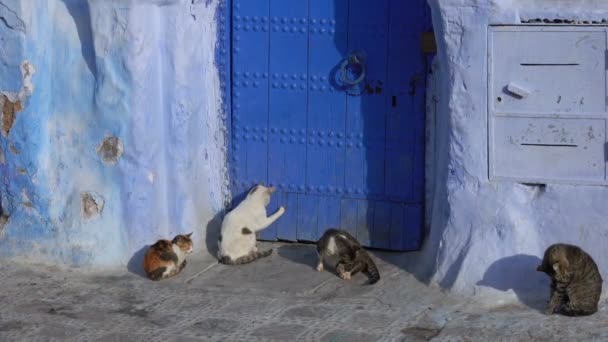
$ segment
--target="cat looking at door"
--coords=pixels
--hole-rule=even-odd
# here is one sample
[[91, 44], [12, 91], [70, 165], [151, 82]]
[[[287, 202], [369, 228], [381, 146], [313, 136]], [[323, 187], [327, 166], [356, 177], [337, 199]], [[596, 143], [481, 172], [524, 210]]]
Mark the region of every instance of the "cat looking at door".
[[280, 207], [273, 215], [267, 217], [266, 207], [270, 202], [271, 195], [275, 192], [275, 187], [266, 187], [262, 184], [258, 184], [251, 189], [244, 200], [235, 208], [226, 215], [222, 223], [221, 231], [218, 242], [219, 246], [218, 259], [222, 264], [233, 265], [244, 264], [252, 262], [260, 258], [268, 256], [272, 253], [272, 249], [262, 251], [258, 251], [256, 244], [256, 237], [255, 233], [265, 229], [283, 215], [285, 211], [284, 207]]

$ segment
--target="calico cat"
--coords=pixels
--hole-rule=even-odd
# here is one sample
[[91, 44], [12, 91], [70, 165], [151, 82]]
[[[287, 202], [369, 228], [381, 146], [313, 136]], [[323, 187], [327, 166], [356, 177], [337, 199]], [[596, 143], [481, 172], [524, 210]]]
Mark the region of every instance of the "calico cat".
[[284, 207], [280, 207], [275, 213], [267, 218], [266, 207], [270, 201], [271, 196], [275, 191], [275, 187], [266, 187], [262, 184], [258, 184], [251, 189], [244, 200], [235, 208], [227, 214], [222, 223], [221, 232], [218, 243], [219, 244], [218, 261], [224, 264], [231, 265], [245, 264], [252, 262], [257, 259], [271, 255], [272, 249], [264, 251], [258, 251], [256, 245], [256, 233], [266, 228], [283, 215], [285, 211]]
[[144, 269], [150, 280], [158, 280], [174, 276], [178, 273], [186, 266], [186, 262], [185, 258], [187, 254], [191, 253], [193, 249], [193, 244], [191, 238], [192, 233], [184, 235], [176, 235], [172, 241], [166, 240], [159, 240], [147, 250], [144, 260]]
[[343, 279], [349, 279], [360, 270], [367, 275], [369, 279], [369, 284], [374, 284], [380, 279], [380, 275], [375, 263], [371, 257], [362, 247], [355, 238], [346, 231], [332, 228], [327, 230], [317, 243], [318, 260], [317, 269], [319, 272], [323, 271], [324, 260], [329, 257], [337, 255], [338, 259], [335, 269], [339, 277]]
[[603, 280], [593, 259], [579, 247], [566, 244], [553, 244], [545, 251], [542, 263], [538, 266], [537, 271], [546, 273], [551, 279], [551, 298], [545, 313], [550, 315], [556, 312], [571, 316], [591, 315], [597, 311], [602, 288]]

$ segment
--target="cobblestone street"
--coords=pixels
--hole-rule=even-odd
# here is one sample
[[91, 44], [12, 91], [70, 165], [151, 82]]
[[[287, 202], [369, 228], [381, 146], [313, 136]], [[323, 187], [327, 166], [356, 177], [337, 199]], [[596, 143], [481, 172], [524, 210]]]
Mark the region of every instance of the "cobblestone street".
[[231, 267], [216, 264], [212, 258], [193, 258], [182, 274], [171, 280], [153, 282], [125, 270], [90, 273], [44, 266], [7, 263], [2, 264], [0, 323], [0, 341], [327, 341], [469, 341], [608, 341], [607, 313], [606, 302], [602, 303], [600, 312], [588, 318], [572, 318], [544, 315], [537, 309], [543, 306], [544, 298], [540, 299], [536, 308], [521, 304], [498, 304], [491, 306], [444, 293], [436, 288], [427, 286], [399, 268], [378, 258], [382, 279], [376, 286], [364, 286], [364, 276], [357, 276], [350, 282], [342, 281], [329, 272], [319, 273], [313, 270], [316, 255], [313, 246], [293, 245], [275, 245], [275, 253], [270, 257], [245, 266]]

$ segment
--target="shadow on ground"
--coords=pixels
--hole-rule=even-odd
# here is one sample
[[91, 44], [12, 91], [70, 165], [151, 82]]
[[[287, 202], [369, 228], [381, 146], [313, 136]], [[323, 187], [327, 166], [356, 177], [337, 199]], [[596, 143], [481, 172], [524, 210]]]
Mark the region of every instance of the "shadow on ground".
[[283, 258], [295, 263], [305, 265], [312, 269], [316, 271], [317, 255], [316, 250], [316, 246], [312, 245], [288, 244], [289, 245], [284, 245], [277, 248], [277, 254]]
[[496, 260], [486, 271], [482, 280], [477, 283], [477, 285], [493, 288], [497, 290], [505, 292], [509, 290], [513, 290], [520, 301], [527, 306], [538, 311], [543, 311], [549, 296], [550, 280], [545, 274], [536, 271], [537, 266], [541, 263], [541, 259], [535, 256], [520, 254]]
[[146, 252], [151, 245], [146, 245], [133, 254], [127, 265], [127, 270], [131, 273], [135, 274], [144, 278], [148, 278], [147, 277], [143, 268], [143, 263]]

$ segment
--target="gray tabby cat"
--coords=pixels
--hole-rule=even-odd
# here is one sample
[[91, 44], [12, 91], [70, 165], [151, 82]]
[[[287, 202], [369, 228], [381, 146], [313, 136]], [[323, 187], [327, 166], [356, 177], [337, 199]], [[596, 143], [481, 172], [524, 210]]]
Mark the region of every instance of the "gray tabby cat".
[[354, 237], [344, 230], [334, 229], [328, 229], [321, 238], [317, 241], [318, 262], [317, 269], [319, 272], [323, 271], [324, 259], [337, 255], [338, 260], [335, 269], [339, 277], [343, 279], [349, 279], [360, 270], [367, 275], [369, 279], [369, 284], [374, 284], [380, 279], [380, 275], [375, 263], [371, 257], [362, 247]]
[[603, 280], [593, 259], [579, 247], [566, 244], [554, 244], [546, 249], [542, 262], [536, 270], [545, 273], [551, 278], [551, 298], [545, 313], [550, 315], [556, 312], [571, 316], [591, 315], [597, 311], [602, 289]]

